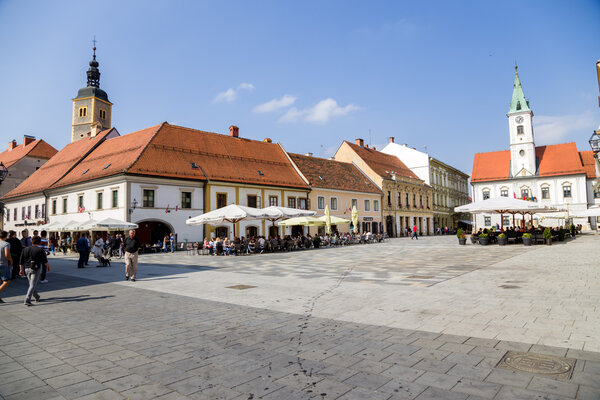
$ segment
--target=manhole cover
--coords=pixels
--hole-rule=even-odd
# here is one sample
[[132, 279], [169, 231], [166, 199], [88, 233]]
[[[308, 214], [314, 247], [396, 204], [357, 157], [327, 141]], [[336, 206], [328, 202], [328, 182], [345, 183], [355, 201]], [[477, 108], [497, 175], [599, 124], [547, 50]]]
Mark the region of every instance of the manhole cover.
[[525, 353], [508, 351], [498, 364], [498, 368], [520, 371], [536, 374], [549, 375], [554, 377], [570, 379], [574, 368], [575, 359], [571, 359], [554, 356], [530, 353]]
[[244, 285], [237, 285], [233, 286], [229, 286], [225, 288], [227, 288], [239, 290], [243, 290], [252, 288], [256, 288], [258, 286]]
[[500, 285], [499, 287], [503, 288], [504, 289], [517, 289], [522, 287], [515, 285]]
[[407, 276], [408, 279], [431, 279], [435, 277], [436, 276], [426, 275], [410, 275], [412, 276]]

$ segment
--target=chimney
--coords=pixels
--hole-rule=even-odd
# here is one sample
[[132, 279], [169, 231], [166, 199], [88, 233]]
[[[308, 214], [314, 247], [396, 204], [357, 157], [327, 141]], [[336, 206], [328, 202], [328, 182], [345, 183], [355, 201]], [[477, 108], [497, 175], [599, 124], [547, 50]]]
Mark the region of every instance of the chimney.
[[369, 147], [368, 143], [366, 146], [365, 144], [365, 148], [369, 148]]
[[23, 145], [24, 147], [33, 142], [37, 139], [33, 136], [28, 135], [24, 135], [23, 140]]
[[91, 125], [90, 137], [92, 137], [92, 138], [98, 135], [102, 130], [102, 125], [98, 122], [96, 122]]
[[309, 153], [305, 153], [304, 155], [310, 157], [314, 156], [313, 155], [313, 153], [311, 152], [307, 152]]
[[404, 143], [403, 146], [406, 147], [407, 147], [407, 143]]
[[267, 143], [272, 143], [272, 139], [270, 138], [265, 138], [263, 141]]
[[394, 143], [395, 141], [395, 137], [389, 137], [389, 143]]
[[229, 128], [229, 136], [237, 138], [239, 137], [239, 127], [232, 125]]
[[364, 140], [361, 138], [357, 138], [359, 139], [355, 139], [355, 143], [360, 146], [363, 147], [364, 147]]
[[371, 148], [374, 150], [376, 150], [376, 147], [374, 146]]
[[8, 151], [12, 150], [17, 147], [17, 143], [16, 140], [13, 139], [13, 140], [9, 142]]

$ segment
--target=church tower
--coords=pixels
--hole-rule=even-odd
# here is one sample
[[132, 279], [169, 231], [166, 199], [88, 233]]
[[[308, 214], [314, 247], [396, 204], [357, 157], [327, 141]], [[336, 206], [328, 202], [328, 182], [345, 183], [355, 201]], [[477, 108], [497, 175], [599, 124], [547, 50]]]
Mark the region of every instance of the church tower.
[[537, 175], [537, 168], [534, 138], [532, 122], [533, 113], [529, 106], [529, 102], [525, 98], [517, 70], [517, 66], [515, 66], [515, 76], [512, 99], [509, 111], [507, 115], [509, 122], [511, 159], [511, 177], [524, 177]]
[[99, 87], [100, 79], [100, 72], [98, 68], [99, 64], [96, 60], [96, 48], [94, 43], [93, 52], [93, 58], [89, 63], [89, 68], [87, 72], [87, 86], [79, 90], [76, 98], [73, 99], [72, 130], [71, 143], [87, 137], [92, 137], [101, 131], [111, 127], [111, 118], [112, 104], [108, 99], [107, 93]]

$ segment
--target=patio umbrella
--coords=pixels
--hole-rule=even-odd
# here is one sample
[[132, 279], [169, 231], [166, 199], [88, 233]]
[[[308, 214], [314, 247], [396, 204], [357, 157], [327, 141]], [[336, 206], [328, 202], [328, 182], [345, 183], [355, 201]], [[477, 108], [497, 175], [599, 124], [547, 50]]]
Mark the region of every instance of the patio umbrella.
[[358, 233], [358, 212], [356, 206], [353, 206], [352, 211], [352, 219], [353, 231], [355, 234]]
[[[550, 211], [554, 210], [554, 208], [539, 203], [506, 197], [498, 197], [479, 201], [457, 207], [453, 210], [456, 212], [468, 212], [473, 214], [488, 213], [507, 214], [513, 214], [513, 225], [514, 223], [514, 214], [524, 214], [533, 214], [539, 212]], [[503, 226], [503, 218], [501, 217], [502, 228]]]
[[44, 230], [48, 231], [52, 231], [57, 232], [55, 231], [60, 231], [63, 226], [60, 222], [56, 221], [43, 225], [37, 227], [40, 231]]
[[264, 218], [272, 222], [272, 226], [275, 227], [275, 221], [282, 219], [287, 219], [299, 217], [309, 216], [313, 216], [317, 213], [314, 211], [304, 210], [292, 208], [277, 206], [270, 206], [260, 210], [268, 216]]
[[93, 224], [91, 228], [94, 230], [104, 230], [108, 231], [113, 230], [121, 230], [125, 231], [126, 230], [136, 229], [140, 226], [134, 223], [123, 221], [111, 218], [107, 218]]
[[60, 229], [61, 232], [77, 231], [78, 230], [77, 228], [80, 224], [81, 226], [81, 222], [71, 220], [63, 225]]
[[[347, 224], [351, 223], [351, 220], [345, 219], [330, 215], [329, 218], [331, 225]], [[322, 221], [325, 225], [326, 221], [326, 216], [321, 216], [316, 219]]]
[[326, 234], [331, 234], [331, 219], [329, 207], [330, 206], [326, 205], [325, 210], [325, 217], [324, 215], [326, 230]]
[[287, 219], [279, 222], [278, 221], [277, 225], [282, 226], [293, 226], [297, 225], [308, 226], [321, 226], [325, 224], [321, 219], [315, 218], [311, 216], [302, 216], [304, 217], [299, 217]]
[[572, 211], [571, 213], [571, 217], [576, 217], [574, 218], [582, 217], [580, 218], [587, 217], [596, 217], [600, 216], [600, 208], [588, 208], [590, 209], [579, 211]]
[[235, 229], [235, 223], [236, 223], [242, 220], [261, 220], [266, 218], [268, 215], [259, 209], [233, 204], [200, 215], [186, 220], [186, 224], [191, 226], [204, 224], [217, 225], [226, 222], [233, 223], [233, 229], [234, 239], [236, 234]]
[[88, 231], [93, 230], [94, 225], [98, 222], [97, 221], [92, 219], [90, 219], [90, 220], [78, 223], [75, 228], [77, 228], [74, 230], [81, 231]]

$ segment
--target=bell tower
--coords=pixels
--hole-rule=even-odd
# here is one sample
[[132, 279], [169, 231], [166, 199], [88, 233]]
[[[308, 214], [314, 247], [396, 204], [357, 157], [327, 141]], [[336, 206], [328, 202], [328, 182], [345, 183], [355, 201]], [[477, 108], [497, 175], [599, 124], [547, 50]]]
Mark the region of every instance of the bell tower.
[[100, 88], [100, 72], [98, 68], [99, 64], [95, 53], [96, 49], [95, 44], [96, 40], [94, 38], [93, 58], [89, 63], [89, 68], [87, 72], [87, 86], [78, 90], [77, 97], [73, 99], [72, 128], [71, 143], [87, 137], [91, 137], [95, 136], [97, 132], [111, 128], [112, 103], [108, 99], [107, 93]]
[[522, 177], [533, 176], [537, 174], [537, 168], [534, 138], [532, 121], [533, 113], [529, 106], [529, 102], [525, 98], [518, 73], [517, 66], [515, 66], [515, 76], [512, 99], [507, 117], [509, 122], [511, 161], [511, 177]]

